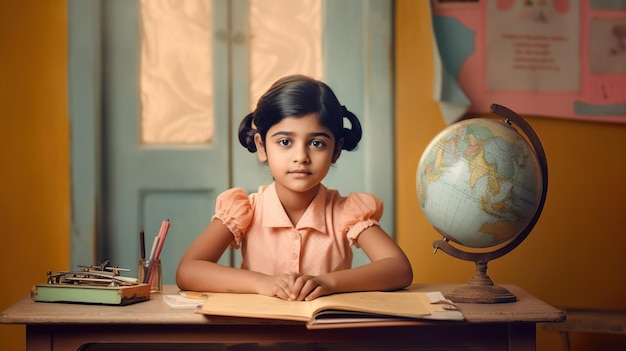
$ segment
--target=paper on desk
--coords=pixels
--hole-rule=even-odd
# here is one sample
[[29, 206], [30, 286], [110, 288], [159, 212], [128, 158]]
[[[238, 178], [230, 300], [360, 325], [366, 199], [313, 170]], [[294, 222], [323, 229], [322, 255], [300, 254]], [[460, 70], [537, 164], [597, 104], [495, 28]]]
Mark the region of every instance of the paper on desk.
[[443, 309], [450, 310], [457, 310], [457, 308], [455, 304], [450, 300], [445, 298], [443, 294], [439, 291], [436, 291], [432, 292], [426, 292], [425, 294], [428, 299], [430, 304], [436, 304], [441, 305]]
[[189, 298], [179, 294], [175, 295], [163, 295], [163, 299], [171, 308], [176, 309], [187, 309], [194, 310], [202, 307], [203, 302], [198, 300], [199, 299]]
[[439, 320], [464, 320], [464, 317], [453, 302], [445, 298], [441, 292], [437, 291], [427, 292], [419, 296], [424, 304], [428, 307], [430, 314], [426, 319]]

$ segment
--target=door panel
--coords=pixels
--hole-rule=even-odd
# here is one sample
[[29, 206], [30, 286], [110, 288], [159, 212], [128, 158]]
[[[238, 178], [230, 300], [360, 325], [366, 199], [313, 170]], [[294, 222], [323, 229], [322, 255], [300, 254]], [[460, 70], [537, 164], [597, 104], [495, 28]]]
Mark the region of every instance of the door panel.
[[[209, 144], [141, 144], [140, 122], [141, 110], [139, 95], [140, 32], [138, 22], [140, 15], [138, 1], [109, 1], [103, 2], [104, 59], [103, 130], [103, 190], [104, 210], [103, 235], [100, 242], [99, 256], [111, 260], [112, 264], [136, 270], [139, 252], [138, 229], [144, 227], [148, 243], [152, 242], [151, 238], [157, 234], [162, 220], [169, 219], [172, 224], [162, 253], [162, 262], [164, 283], [170, 284], [174, 282], [176, 266], [185, 249], [210, 221], [216, 195], [229, 187], [229, 142], [228, 121], [225, 117], [214, 119], [214, 136]], [[227, 77], [228, 67], [214, 67], [215, 91], [214, 104], [217, 116], [227, 116], [229, 83]], [[213, 53], [217, 55], [227, 55], [227, 43], [223, 40], [215, 40]], [[226, 10], [224, 6], [216, 6], [214, 18], [224, 18]], [[226, 255], [221, 262], [229, 265], [230, 261]], [[225, 25], [224, 21], [216, 21], [215, 26]], [[217, 32], [227, 28], [214, 28]]]

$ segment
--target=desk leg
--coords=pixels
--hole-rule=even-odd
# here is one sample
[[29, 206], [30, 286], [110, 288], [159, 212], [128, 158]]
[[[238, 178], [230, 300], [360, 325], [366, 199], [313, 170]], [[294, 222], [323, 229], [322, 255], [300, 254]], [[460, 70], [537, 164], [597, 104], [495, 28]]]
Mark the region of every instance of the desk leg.
[[508, 328], [509, 330], [509, 351], [536, 350], [536, 323], [511, 323]]
[[52, 351], [52, 333], [50, 328], [36, 325], [26, 325], [26, 351]]

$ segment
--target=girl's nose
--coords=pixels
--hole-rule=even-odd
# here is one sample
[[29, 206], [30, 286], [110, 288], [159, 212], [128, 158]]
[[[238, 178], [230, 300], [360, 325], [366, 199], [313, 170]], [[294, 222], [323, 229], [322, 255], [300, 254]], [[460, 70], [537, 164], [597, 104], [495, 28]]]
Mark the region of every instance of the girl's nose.
[[293, 161], [295, 163], [300, 163], [305, 164], [309, 162], [310, 160], [308, 152], [308, 148], [306, 144], [302, 146], [296, 147], [294, 148]]

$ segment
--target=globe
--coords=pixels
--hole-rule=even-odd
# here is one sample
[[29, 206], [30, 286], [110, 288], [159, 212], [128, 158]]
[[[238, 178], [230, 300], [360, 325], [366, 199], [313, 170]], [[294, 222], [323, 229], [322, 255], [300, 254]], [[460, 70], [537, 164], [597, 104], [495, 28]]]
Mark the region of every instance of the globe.
[[[440, 249], [457, 258], [475, 262], [476, 273], [465, 286], [460, 286], [445, 296], [455, 302], [480, 303], [514, 302], [517, 298], [505, 288], [495, 285], [486, 273], [488, 261], [501, 257], [515, 248], [528, 236], [539, 218], [545, 202], [547, 190], [547, 163], [542, 145], [534, 131], [526, 121], [516, 113], [501, 105], [492, 104], [491, 112], [506, 119], [474, 118], [461, 121], [446, 127], [428, 144], [419, 161], [416, 177], [416, 187], [419, 204], [430, 223], [443, 236], [443, 240], [434, 241], [435, 252]], [[526, 139], [512, 126], [511, 120], [524, 132]], [[466, 251], [456, 246], [468, 247], [474, 251]]]
[[441, 131], [429, 144], [424, 151], [417, 168], [416, 185], [418, 201], [425, 215], [434, 228], [447, 239], [462, 245], [473, 248], [483, 248], [499, 245], [516, 237], [529, 224], [539, 205], [542, 187], [542, 181], [538, 158], [528, 141], [507, 123], [486, 118], [474, 118], [455, 123]]

